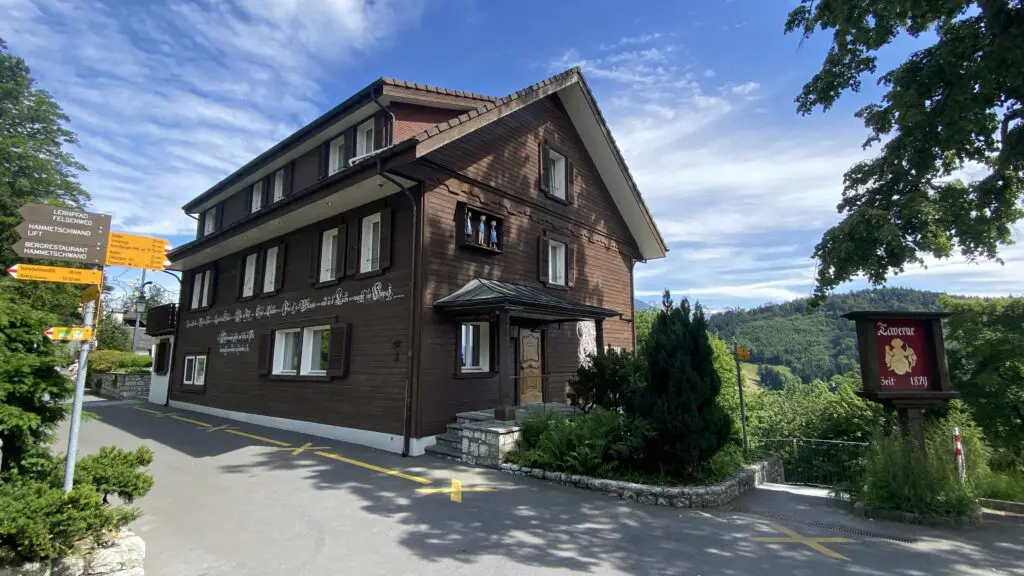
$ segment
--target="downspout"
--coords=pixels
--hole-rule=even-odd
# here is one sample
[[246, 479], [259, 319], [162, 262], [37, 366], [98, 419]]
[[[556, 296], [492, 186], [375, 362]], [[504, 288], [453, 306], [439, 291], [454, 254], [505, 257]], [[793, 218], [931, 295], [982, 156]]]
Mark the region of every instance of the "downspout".
[[632, 257], [630, 257], [630, 298], [631, 316], [632, 320], [631, 324], [632, 344], [632, 350], [634, 355], [637, 354], [636, 343], [636, 315], [637, 311], [635, 305], [635, 287], [634, 282], [635, 264], [638, 262]]
[[418, 373], [415, 367], [415, 354], [418, 344], [418, 322], [417, 307], [419, 300], [419, 295], [417, 289], [417, 262], [420, 240], [418, 233], [418, 203], [409, 189], [382, 169], [381, 159], [377, 157], [377, 174], [381, 177], [400, 188], [409, 200], [412, 207], [412, 217], [411, 232], [413, 241], [410, 262], [410, 292], [408, 354], [408, 371], [406, 383], [403, 424], [403, 445], [402, 456], [409, 456], [410, 450], [414, 392], [418, 389]]

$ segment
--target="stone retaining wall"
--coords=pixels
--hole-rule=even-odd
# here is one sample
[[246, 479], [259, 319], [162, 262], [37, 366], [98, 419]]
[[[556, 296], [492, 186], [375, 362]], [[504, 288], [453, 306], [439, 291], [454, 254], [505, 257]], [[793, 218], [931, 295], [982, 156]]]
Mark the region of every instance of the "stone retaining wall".
[[516, 450], [521, 427], [510, 422], [489, 421], [463, 424], [461, 443], [462, 461], [469, 464], [498, 469], [506, 454]]
[[123, 531], [109, 546], [97, 549], [82, 556], [76, 556], [50, 561], [30, 563], [14, 567], [0, 567], [0, 576], [144, 576], [145, 543], [141, 538], [128, 531]]
[[116, 399], [137, 398], [148, 398], [150, 386], [151, 373], [147, 371], [130, 373], [122, 372], [99, 373], [92, 375], [93, 381], [93, 387], [98, 389], [98, 394], [103, 397]]
[[566, 485], [613, 494], [622, 499], [647, 504], [685, 508], [708, 508], [720, 506], [731, 502], [744, 493], [763, 483], [784, 483], [783, 465], [781, 459], [772, 457], [767, 460], [748, 466], [721, 483], [707, 486], [690, 486], [668, 487], [649, 485], [545, 471], [506, 463], [500, 465], [503, 472], [553, 481]]

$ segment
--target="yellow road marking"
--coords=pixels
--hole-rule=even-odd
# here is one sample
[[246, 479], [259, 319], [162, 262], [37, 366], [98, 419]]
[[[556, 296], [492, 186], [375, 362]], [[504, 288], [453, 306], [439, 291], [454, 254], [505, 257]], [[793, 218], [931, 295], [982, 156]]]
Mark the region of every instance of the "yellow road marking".
[[854, 542], [854, 540], [838, 537], [821, 538], [811, 537], [805, 537], [790, 529], [780, 525], [772, 524], [774, 529], [788, 536], [787, 538], [777, 537], [754, 537], [753, 540], [765, 543], [798, 543], [803, 544], [824, 555], [834, 558], [844, 560], [850, 559], [820, 544], [823, 543], [845, 543]]
[[219, 430], [227, 432], [235, 428], [229, 425], [220, 425], [218, 426], [211, 427], [205, 431], [208, 432], [217, 431]]
[[234, 429], [224, 428], [223, 431], [232, 434], [280, 446], [290, 446], [289, 443], [249, 433]]
[[493, 492], [494, 489], [485, 487], [465, 488], [459, 479], [451, 478], [451, 488], [423, 488], [417, 489], [417, 492], [425, 494], [432, 494], [445, 493], [450, 494], [451, 502], [462, 503], [462, 492]]
[[339, 461], [382, 473], [424, 484], [430, 484], [431, 480], [397, 471], [356, 460], [328, 452], [318, 451], [314, 454], [327, 458]]
[[200, 421], [181, 416], [173, 413], [170, 417], [173, 419], [189, 423], [208, 428], [212, 426], [207, 423]]
[[292, 449], [289, 447], [283, 448], [281, 449], [289, 451], [293, 455], [299, 455], [303, 452], [310, 450], [324, 450], [329, 447], [323, 446], [313, 446], [312, 443], [307, 442], [296, 448]]
[[134, 409], [145, 412], [158, 415], [162, 414], [162, 412], [155, 410], [150, 409], [139, 406], [133, 406]]

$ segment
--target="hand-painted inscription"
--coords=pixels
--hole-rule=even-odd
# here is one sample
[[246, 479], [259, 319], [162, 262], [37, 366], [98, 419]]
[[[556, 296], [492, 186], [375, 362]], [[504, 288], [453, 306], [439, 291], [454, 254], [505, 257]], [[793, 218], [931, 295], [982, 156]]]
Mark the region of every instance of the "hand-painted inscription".
[[255, 336], [254, 330], [251, 330], [234, 332], [223, 330], [217, 336], [218, 352], [222, 354], [241, 353], [250, 352], [250, 345]]
[[338, 307], [353, 303], [359, 304], [387, 302], [405, 297], [392, 288], [390, 281], [386, 286], [381, 282], [377, 282], [370, 287], [353, 294], [341, 287], [333, 293], [317, 299], [306, 298], [297, 300], [287, 300], [257, 305], [253, 307], [244, 306], [186, 320], [184, 328], [202, 327], [227, 323], [234, 324], [243, 324], [254, 320], [276, 316], [284, 317], [316, 310], [321, 308]]

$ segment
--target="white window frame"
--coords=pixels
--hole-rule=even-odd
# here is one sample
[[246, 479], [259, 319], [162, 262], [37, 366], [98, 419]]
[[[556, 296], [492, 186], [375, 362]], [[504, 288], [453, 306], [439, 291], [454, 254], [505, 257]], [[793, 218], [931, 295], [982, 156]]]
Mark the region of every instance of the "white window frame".
[[[374, 151], [375, 136], [374, 129], [375, 131], [374, 120], [371, 119], [358, 126], [356, 133], [356, 157], [361, 157]], [[366, 138], [366, 133], [370, 133], [370, 140], [369, 149], [367, 149]]]
[[550, 176], [549, 188], [551, 195], [561, 200], [567, 200], [567, 183], [568, 161], [566, 157], [562, 154], [552, 149], [548, 149], [549, 163], [549, 178]]
[[246, 256], [244, 263], [243, 275], [242, 298], [247, 298], [255, 295], [256, 281], [256, 275], [258, 260], [258, 253], [255, 252]]
[[333, 280], [337, 278], [337, 263], [334, 261], [335, 249], [339, 239], [339, 228], [333, 228], [325, 230], [321, 233], [320, 262], [318, 277], [318, 282], [325, 282]]
[[343, 169], [344, 167], [344, 157], [345, 143], [344, 136], [339, 136], [330, 142], [329, 149], [329, 166], [328, 175], [331, 175]]
[[[490, 322], [465, 322], [461, 323], [458, 350], [460, 357], [460, 373], [484, 373], [490, 371]], [[475, 365], [470, 364], [472, 357], [472, 348], [476, 344], [479, 348], [479, 363]], [[473, 327], [479, 328], [479, 339], [473, 339]]]
[[192, 275], [192, 291], [190, 305], [190, 309], [194, 310], [200, 308], [202, 302], [201, 298], [202, 294], [202, 272]]
[[[202, 354], [200, 355], [186, 355], [184, 358], [184, 363], [183, 384], [193, 386], [205, 386], [205, 375], [207, 364], [207, 355]], [[202, 366], [201, 370], [198, 368]]]
[[273, 368], [272, 373], [276, 375], [298, 375], [300, 370], [284, 369], [286, 342], [286, 336], [290, 334], [295, 334], [298, 339], [297, 351], [300, 356], [300, 364], [299, 368], [301, 368], [302, 351], [303, 341], [302, 343], [303, 330], [300, 328], [292, 328], [275, 330], [273, 340], [274, 344], [273, 357]]
[[327, 365], [325, 364], [322, 369], [313, 369], [313, 360], [315, 356], [319, 355], [320, 350], [314, 346], [314, 332], [320, 332], [321, 343], [325, 338], [329, 349], [330, 337], [330, 326], [324, 325], [319, 326], [307, 327], [303, 329], [302, 340], [302, 352], [300, 364], [300, 375], [326, 375], [327, 371]]
[[273, 203], [276, 203], [284, 198], [284, 169], [277, 170], [274, 176]]
[[210, 306], [212, 301], [211, 297], [212, 279], [213, 273], [212, 269], [208, 269], [203, 272], [203, 283], [202, 306], [203, 308]]
[[204, 237], [209, 235], [216, 231], [216, 227], [217, 205], [204, 212], [203, 219], [203, 235]]
[[262, 288], [262, 293], [266, 293], [275, 291], [276, 282], [277, 260], [279, 256], [279, 246], [273, 246], [266, 249], [264, 260], [264, 266]]
[[[381, 220], [381, 214], [379, 212], [363, 218], [361, 225], [361, 246], [360, 273], [372, 272], [380, 269]], [[377, 223], [377, 239], [374, 243], [373, 236], [373, 225]], [[374, 250], [376, 250], [377, 258], [373, 257]]]
[[552, 240], [548, 240], [548, 256], [549, 262], [548, 279], [549, 283], [560, 286], [566, 285], [566, 257], [567, 249], [565, 244]]
[[250, 213], [258, 212], [262, 207], [263, 185], [263, 181], [261, 180], [253, 184], [251, 192], [250, 209]]

